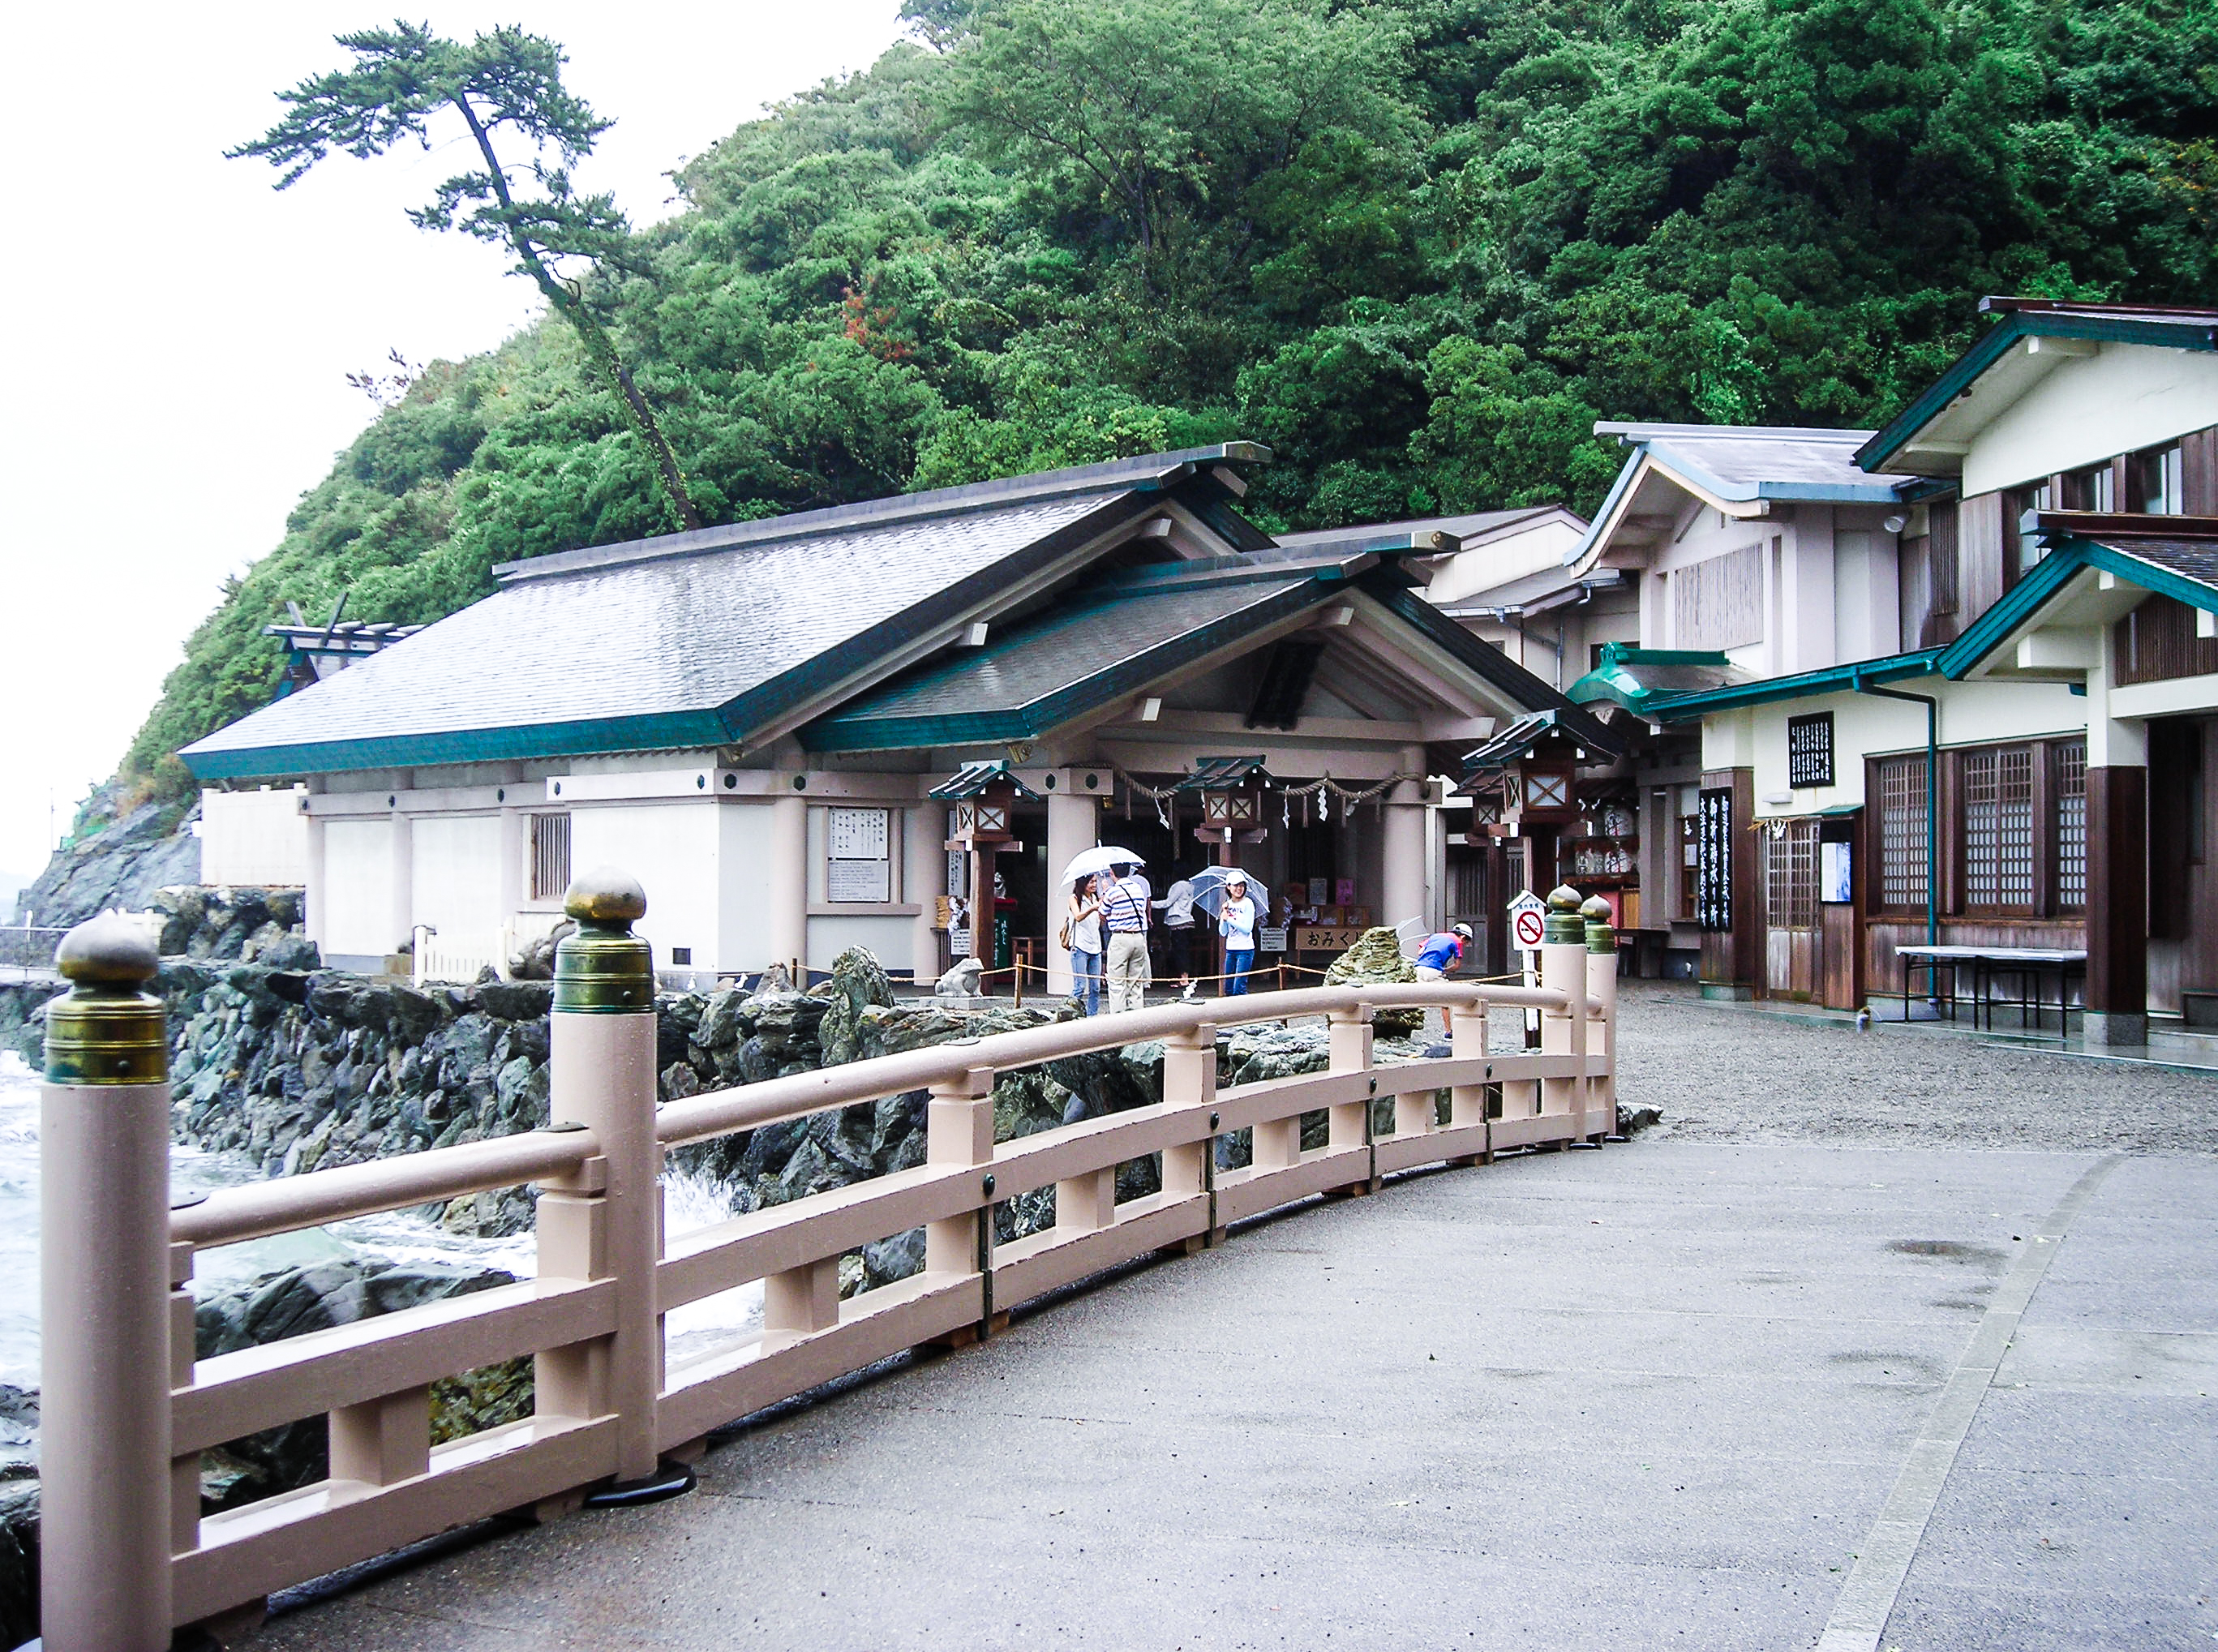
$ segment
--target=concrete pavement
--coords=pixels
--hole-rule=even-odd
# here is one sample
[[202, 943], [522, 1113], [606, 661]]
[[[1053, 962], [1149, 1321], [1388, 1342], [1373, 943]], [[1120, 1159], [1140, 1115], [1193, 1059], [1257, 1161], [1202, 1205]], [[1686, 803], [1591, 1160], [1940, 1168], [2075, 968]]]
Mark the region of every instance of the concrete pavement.
[[[1885, 1648], [2211, 1646], [2218, 1562], [2218, 1161], [2126, 1158], [2110, 1166], [2052, 1248], [1993, 1381], [1963, 1370], [2029, 1244], [2101, 1154], [1664, 1142], [1540, 1156], [1415, 1178], [1363, 1201], [1310, 1207], [1237, 1234], [1223, 1250], [1139, 1270], [1025, 1321], [985, 1347], [916, 1364], [736, 1435], [708, 1457], [698, 1494], [646, 1510], [588, 1513], [487, 1544], [270, 1623], [258, 1648], [788, 1647], [1802, 1647], [1841, 1645], [1843, 1583], [1882, 1599]], [[1953, 1378], [1973, 1403], [1900, 1568], [1857, 1570], [1883, 1509], [1899, 1516], [1905, 1469]]]

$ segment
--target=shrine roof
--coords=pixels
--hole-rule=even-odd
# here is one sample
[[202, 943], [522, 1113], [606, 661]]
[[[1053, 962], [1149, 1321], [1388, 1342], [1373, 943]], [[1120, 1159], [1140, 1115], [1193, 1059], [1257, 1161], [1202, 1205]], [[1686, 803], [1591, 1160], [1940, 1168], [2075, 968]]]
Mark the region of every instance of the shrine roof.
[[495, 569], [500, 586], [486, 598], [186, 747], [180, 755], [200, 778], [280, 775], [554, 755], [697, 747], [757, 740], [883, 678], [957, 636], [968, 618], [1021, 587], [1076, 575], [1124, 529], [1168, 512], [1194, 526], [1180, 530], [1232, 552], [1267, 551], [1271, 541], [1237, 515], [1231, 466], [1267, 459], [1263, 449], [1231, 442], [555, 554]]

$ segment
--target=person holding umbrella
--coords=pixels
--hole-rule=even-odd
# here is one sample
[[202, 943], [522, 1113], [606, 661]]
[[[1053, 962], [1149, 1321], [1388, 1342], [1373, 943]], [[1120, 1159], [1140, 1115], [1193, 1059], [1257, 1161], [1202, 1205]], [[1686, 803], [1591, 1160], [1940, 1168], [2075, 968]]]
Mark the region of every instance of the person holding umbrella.
[[1257, 908], [1242, 873], [1233, 869], [1224, 881], [1224, 895], [1217, 911], [1218, 933], [1224, 938], [1225, 980], [1220, 995], [1232, 997], [1248, 993], [1248, 977], [1255, 956]]
[[1063, 933], [1069, 954], [1074, 982], [1073, 995], [1088, 1018], [1100, 1013], [1104, 974], [1104, 947], [1098, 876], [1078, 879], [1071, 892]]

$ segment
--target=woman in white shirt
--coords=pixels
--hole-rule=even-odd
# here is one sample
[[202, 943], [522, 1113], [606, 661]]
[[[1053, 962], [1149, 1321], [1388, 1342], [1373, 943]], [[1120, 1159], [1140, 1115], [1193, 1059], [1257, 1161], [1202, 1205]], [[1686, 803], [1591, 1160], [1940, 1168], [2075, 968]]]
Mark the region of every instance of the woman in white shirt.
[[1072, 889], [1066, 926], [1074, 981], [1073, 997], [1080, 1002], [1087, 1016], [1100, 1014], [1104, 980], [1104, 954], [1100, 904], [1095, 879], [1081, 879]]
[[1254, 962], [1257, 906], [1248, 892], [1245, 878], [1236, 872], [1227, 880], [1225, 896], [1218, 910], [1217, 928], [1225, 943], [1225, 979], [1221, 996], [1245, 995], [1248, 991], [1247, 977]]

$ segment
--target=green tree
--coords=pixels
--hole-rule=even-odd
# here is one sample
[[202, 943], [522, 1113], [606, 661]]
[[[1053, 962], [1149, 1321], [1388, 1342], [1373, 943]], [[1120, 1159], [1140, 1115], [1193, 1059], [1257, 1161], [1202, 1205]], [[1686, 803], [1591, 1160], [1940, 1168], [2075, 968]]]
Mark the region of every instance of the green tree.
[[[575, 194], [569, 171], [611, 125], [561, 85], [562, 52], [554, 42], [512, 27], [499, 28], [466, 45], [433, 35], [427, 25], [397, 24], [338, 38], [356, 59], [354, 67], [312, 77], [279, 96], [291, 111], [263, 137], [228, 152], [229, 157], [263, 158], [282, 171], [276, 189], [288, 189], [336, 149], [367, 159], [412, 138], [429, 150], [432, 117], [450, 109], [465, 127], [483, 165], [442, 183], [431, 203], [409, 213], [421, 228], [453, 229], [507, 246], [554, 311], [575, 328], [590, 359], [616, 391], [626, 418], [652, 454], [670, 506], [682, 528], [702, 526], [682, 469], [657, 418], [570, 268], [625, 263], [629, 226], [610, 195]], [[528, 170], [537, 193], [523, 195], [493, 141], [505, 130], [523, 138], [532, 149]]]

